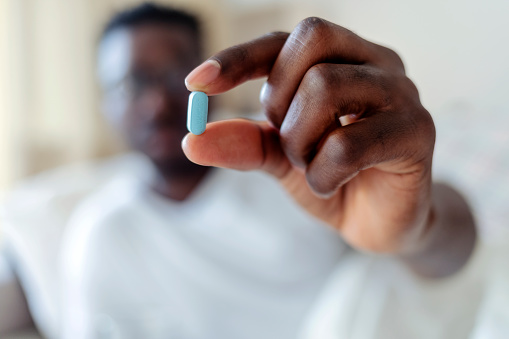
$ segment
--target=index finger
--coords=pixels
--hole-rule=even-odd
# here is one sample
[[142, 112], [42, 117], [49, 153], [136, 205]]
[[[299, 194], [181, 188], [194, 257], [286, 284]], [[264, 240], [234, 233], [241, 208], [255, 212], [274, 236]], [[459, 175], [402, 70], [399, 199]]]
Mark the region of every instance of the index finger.
[[284, 45], [289, 34], [284, 32], [273, 32], [251, 41], [231, 47], [216, 54], [208, 59], [195, 69], [186, 77], [185, 82], [189, 91], [200, 91], [204, 92], [208, 95], [216, 95], [227, 91], [247, 81], [268, 75], [279, 53]]
[[192, 91], [202, 91], [210, 95], [222, 93], [248, 80], [265, 76], [269, 76], [267, 84], [262, 92], [261, 98], [270, 120], [279, 127], [305, 73], [316, 64], [325, 62], [329, 63], [362, 64], [369, 62], [376, 62], [384, 48], [365, 40], [344, 28], [322, 19], [313, 17], [301, 21], [291, 34], [280, 32], [268, 34], [252, 41], [226, 49], [210, 58], [190, 73], [186, 79], [187, 88]]

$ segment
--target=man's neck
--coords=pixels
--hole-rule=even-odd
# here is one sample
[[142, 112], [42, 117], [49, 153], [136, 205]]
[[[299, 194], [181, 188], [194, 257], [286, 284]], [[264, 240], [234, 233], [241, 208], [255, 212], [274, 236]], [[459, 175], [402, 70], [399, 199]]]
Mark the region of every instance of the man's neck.
[[152, 183], [152, 187], [156, 192], [169, 199], [177, 201], [183, 201], [187, 199], [203, 180], [210, 169], [209, 167], [195, 166], [197, 167], [191, 168], [187, 172], [173, 173], [166, 173], [158, 169], [155, 177]]

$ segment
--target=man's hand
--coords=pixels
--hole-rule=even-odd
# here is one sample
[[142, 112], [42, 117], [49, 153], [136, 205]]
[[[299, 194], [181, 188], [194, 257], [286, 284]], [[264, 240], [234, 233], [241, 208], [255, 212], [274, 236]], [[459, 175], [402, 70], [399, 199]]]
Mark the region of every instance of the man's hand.
[[[391, 50], [364, 40], [346, 29], [318, 18], [308, 18], [300, 23], [291, 34], [273, 33], [218, 53], [192, 72], [186, 80], [188, 89], [202, 91], [210, 95], [222, 93], [250, 79], [269, 76], [260, 96], [269, 122], [255, 122], [244, 120], [223, 121], [209, 124], [205, 133], [199, 136], [187, 135], [183, 142], [183, 149], [190, 160], [199, 164], [243, 170], [261, 169], [277, 177], [289, 193], [309, 212], [339, 230], [346, 241], [358, 249], [375, 252], [397, 254], [413, 260], [435, 246], [433, 231], [441, 224], [434, 222], [431, 193], [431, 167], [435, 135], [433, 119], [420, 103], [417, 89], [407, 77], [401, 59]], [[427, 275], [437, 275], [428, 267], [420, 268]]]

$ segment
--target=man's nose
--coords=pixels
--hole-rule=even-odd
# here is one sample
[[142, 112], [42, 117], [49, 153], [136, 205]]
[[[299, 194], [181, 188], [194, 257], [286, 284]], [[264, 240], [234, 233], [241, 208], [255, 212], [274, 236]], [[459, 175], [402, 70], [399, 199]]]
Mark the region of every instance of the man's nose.
[[[164, 118], [165, 119], [175, 119], [178, 115], [178, 110], [182, 109], [182, 98], [179, 98], [177, 94], [170, 91], [162, 86], [158, 86], [153, 88], [146, 96], [146, 105], [148, 106], [146, 112], [151, 115], [150, 119], [156, 120]], [[183, 111], [182, 114], [186, 114]]]

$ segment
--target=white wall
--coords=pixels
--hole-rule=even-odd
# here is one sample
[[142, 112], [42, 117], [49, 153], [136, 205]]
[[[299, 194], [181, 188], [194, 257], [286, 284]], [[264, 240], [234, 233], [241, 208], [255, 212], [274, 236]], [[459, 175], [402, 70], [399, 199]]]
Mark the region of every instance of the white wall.
[[344, 0], [338, 2], [337, 9], [341, 16], [339, 22], [367, 38], [392, 47], [402, 55], [409, 75], [417, 83], [425, 106], [433, 113], [446, 109], [450, 105], [501, 105], [509, 108], [507, 97], [509, 89], [509, 1], [503, 0], [433, 0], [421, 1], [387, 0], [383, 1], [369, 0]]
[[[290, 30], [303, 18], [314, 15], [323, 17], [351, 29], [366, 38], [392, 47], [402, 55], [409, 74], [419, 87], [425, 106], [435, 115], [451, 106], [508, 106], [506, 101], [509, 52], [509, 1], [505, 0], [437, 0], [419, 1], [397, 0], [315, 0], [311, 1], [297, 0], [165, 0], [164, 3], [171, 3], [197, 10], [205, 19], [207, 49], [210, 53], [273, 30]], [[0, 45], [0, 190], [25, 176], [51, 167], [108, 153], [108, 145], [112, 141], [99, 113], [99, 94], [94, 82], [94, 54], [96, 38], [101, 25], [113, 11], [142, 0], [48, 0], [42, 1], [20, 0], [0, 0], [0, 17], [2, 33]], [[230, 110], [247, 111], [259, 109], [258, 92], [261, 85], [259, 80], [223, 97], [223, 102]]]

